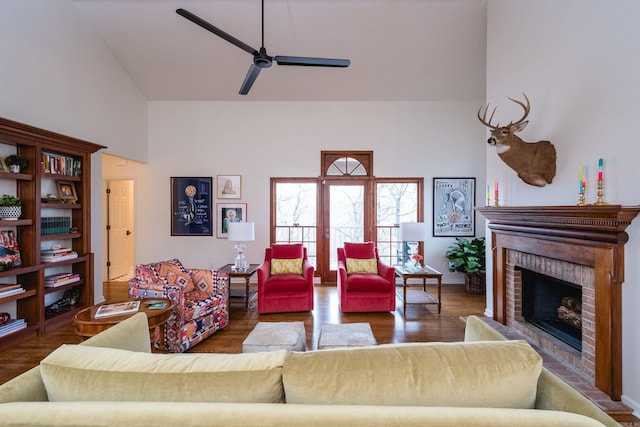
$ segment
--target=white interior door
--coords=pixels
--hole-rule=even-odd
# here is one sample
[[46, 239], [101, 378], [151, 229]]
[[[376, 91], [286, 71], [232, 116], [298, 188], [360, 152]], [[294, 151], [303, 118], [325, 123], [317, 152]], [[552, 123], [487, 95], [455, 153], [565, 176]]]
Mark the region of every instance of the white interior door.
[[108, 194], [108, 237], [109, 247], [107, 263], [108, 267], [108, 279], [113, 280], [132, 273], [134, 264], [133, 253], [133, 180], [112, 180], [107, 182]]

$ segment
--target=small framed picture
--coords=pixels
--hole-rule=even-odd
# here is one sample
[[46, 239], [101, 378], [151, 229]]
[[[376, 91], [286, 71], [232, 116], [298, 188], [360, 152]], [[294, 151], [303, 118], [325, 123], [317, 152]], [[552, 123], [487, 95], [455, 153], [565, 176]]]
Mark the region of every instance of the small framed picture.
[[217, 230], [216, 237], [226, 239], [228, 234], [228, 225], [232, 222], [247, 222], [247, 203], [217, 203]]
[[76, 188], [74, 183], [69, 181], [56, 181], [59, 198], [62, 202], [71, 203], [75, 203], [78, 199]]
[[217, 175], [217, 199], [238, 199], [242, 198], [242, 184], [241, 175]]
[[475, 178], [433, 178], [433, 237], [475, 236]]
[[3, 157], [0, 157], [0, 172], [9, 172], [8, 166], [6, 164]]

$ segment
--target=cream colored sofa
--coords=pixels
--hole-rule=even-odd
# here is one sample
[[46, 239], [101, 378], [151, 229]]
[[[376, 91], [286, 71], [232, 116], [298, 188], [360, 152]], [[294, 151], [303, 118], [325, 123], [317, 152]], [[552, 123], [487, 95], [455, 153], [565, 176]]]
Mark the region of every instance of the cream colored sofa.
[[139, 314], [78, 345], [64, 345], [53, 352], [37, 367], [0, 386], [0, 425], [22, 426], [79, 425], [104, 426], [313, 426], [541, 426], [616, 426], [614, 420], [566, 384], [544, 369], [539, 355], [524, 341], [506, 341], [479, 319], [470, 317], [467, 324], [465, 343], [421, 343], [298, 352], [279, 351], [245, 354], [151, 354], [145, 314]]

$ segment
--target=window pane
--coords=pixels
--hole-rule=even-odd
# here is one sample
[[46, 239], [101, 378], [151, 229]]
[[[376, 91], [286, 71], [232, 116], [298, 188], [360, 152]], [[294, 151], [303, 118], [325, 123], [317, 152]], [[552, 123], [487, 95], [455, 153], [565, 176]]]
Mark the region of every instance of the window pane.
[[394, 266], [403, 265], [406, 254], [406, 249], [399, 237], [399, 223], [404, 222], [418, 222], [418, 184], [414, 182], [399, 183], [394, 181], [393, 183], [377, 183], [377, 198], [376, 203], [377, 221], [376, 225], [378, 250], [383, 262]]
[[276, 183], [276, 226], [316, 226], [316, 183]]

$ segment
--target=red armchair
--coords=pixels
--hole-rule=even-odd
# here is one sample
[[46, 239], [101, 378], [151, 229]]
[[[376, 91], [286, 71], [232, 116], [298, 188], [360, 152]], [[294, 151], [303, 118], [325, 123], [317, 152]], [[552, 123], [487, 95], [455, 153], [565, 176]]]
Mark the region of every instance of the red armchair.
[[344, 248], [337, 248], [338, 267], [337, 284], [340, 301], [340, 312], [377, 312], [394, 311], [396, 307], [395, 269], [381, 262], [377, 249], [372, 242], [360, 243], [354, 243], [344, 242]]
[[302, 244], [274, 244], [270, 248], [266, 248], [264, 261], [257, 271], [258, 275], [258, 310], [259, 314], [306, 311], [314, 310], [314, 268], [307, 259], [307, 251]]

